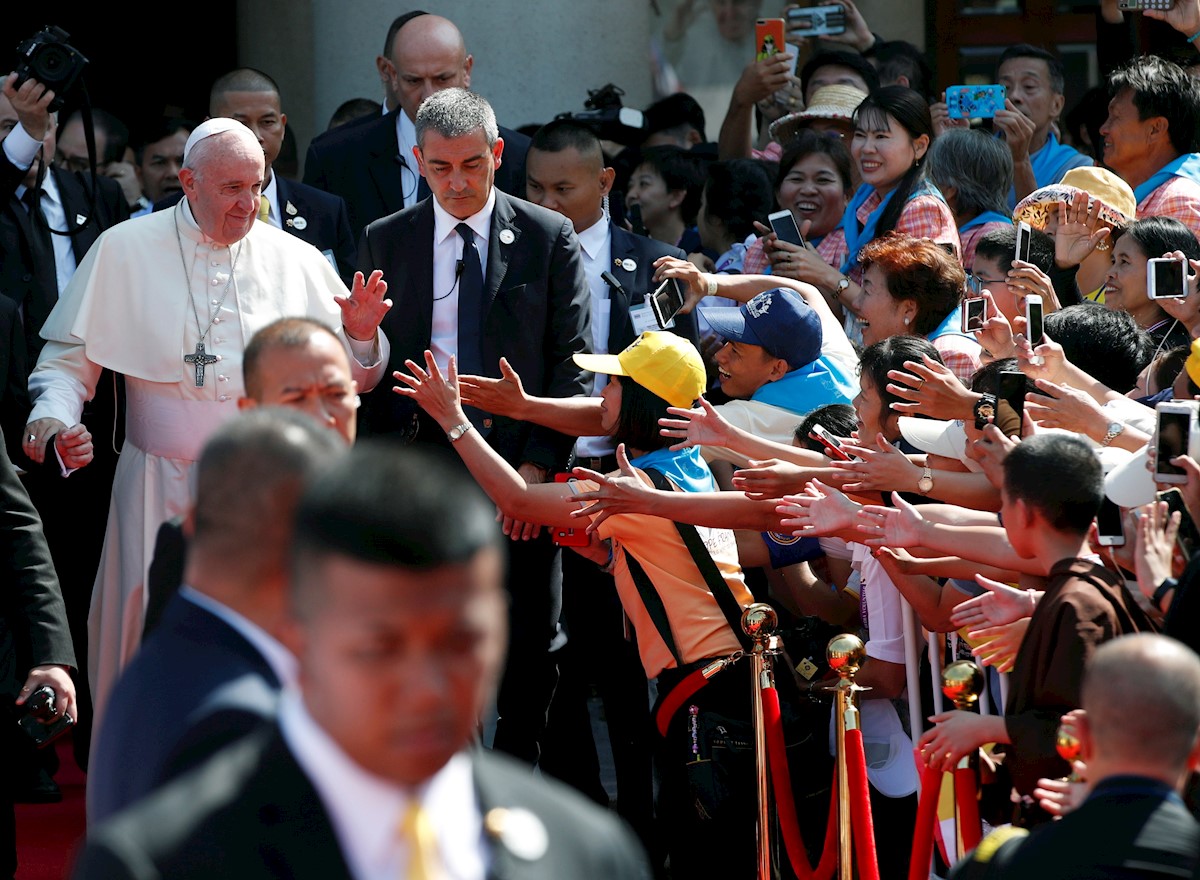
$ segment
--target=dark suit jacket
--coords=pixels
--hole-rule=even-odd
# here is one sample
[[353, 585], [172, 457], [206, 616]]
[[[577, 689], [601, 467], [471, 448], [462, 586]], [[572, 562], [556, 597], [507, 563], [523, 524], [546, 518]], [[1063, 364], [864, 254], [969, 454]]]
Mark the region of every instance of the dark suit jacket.
[[37, 665], [58, 664], [70, 667], [76, 666], [62, 595], [43, 533], [40, 519], [0, 441], [0, 560], [4, 561], [0, 573], [0, 671], [0, 699], [14, 699], [30, 668]]
[[[623, 287], [624, 294], [610, 289], [610, 322], [608, 349], [610, 353], [620, 352], [632, 342], [636, 336], [629, 314], [630, 303], [641, 305], [645, 294], [653, 292], [656, 288], [653, 279], [654, 270], [653, 261], [662, 256], [670, 256], [685, 260], [687, 255], [680, 249], [648, 237], [633, 234], [614, 223], [610, 223], [612, 265], [608, 269]], [[674, 332], [699, 346], [698, 331], [695, 313], [676, 317]], [[625, 259], [632, 259], [637, 267], [632, 271], [625, 269], [623, 263]]]
[[[26, 173], [14, 166], [0, 150], [0, 292], [25, 307], [26, 335], [28, 366], [32, 369], [43, 344], [38, 332], [58, 297], [54, 266], [33, 266], [29, 243], [31, 231], [29, 214], [14, 196]], [[77, 235], [70, 237], [77, 264], [82, 261], [87, 251], [104, 230], [129, 217], [129, 209], [119, 185], [115, 181], [102, 176], [97, 179], [95, 211], [90, 204], [90, 176], [65, 172], [52, 167], [49, 172], [57, 183], [70, 229], [78, 228], [77, 217], [93, 218]]]
[[[338, 272], [345, 284], [350, 288], [357, 265], [354, 232], [351, 227], [347, 207], [343, 198], [312, 186], [286, 179], [275, 173], [276, 196], [280, 204], [273, 207], [282, 220], [282, 228], [298, 238], [311, 244], [322, 252], [331, 251], [335, 259]], [[154, 211], [172, 207], [183, 197], [182, 191], [176, 191], [154, 204]]]
[[1179, 800], [1163, 798], [1155, 789], [1161, 784], [1134, 776], [1101, 781], [1083, 805], [1058, 821], [1041, 825], [1025, 836], [1012, 837], [996, 848], [982, 846], [958, 863], [949, 876], [954, 880], [982, 880], [986, 878], [1021, 878], [1025, 880], [1111, 880], [1156, 877], [1190, 877], [1200, 864], [1200, 825]]
[[106, 709], [104, 723], [93, 746], [88, 779], [89, 821], [100, 821], [136, 801], [184, 770], [190, 769], [219, 750], [275, 716], [281, 683], [259, 651], [227, 623], [178, 593], [172, 597], [157, 628], [144, 643], [117, 681]]
[[[577, 239], [569, 221], [559, 214], [497, 191], [488, 247], [488, 263], [484, 275], [486, 311], [482, 336], [482, 361], [489, 376], [499, 377], [499, 358], [506, 357], [533, 396], [566, 397], [587, 394], [590, 375], [574, 365], [572, 354], [590, 349], [590, 296]], [[431, 199], [368, 225], [358, 245], [360, 266], [382, 269], [393, 304], [381, 324], [391, 343], [390, 371], [403, 370], [405, 358], [421, 363], [431, 340], [434, 212]], [[487, 440], [511, 464], [528, 461], [550, 469], [564, 467], [574, 439], [550, 430], [502, 417], [495, 417]], [[409, 431], [416, 405], [391, 391], [391, 383], [384, 383], [364, 397], [358, 416], [359, 433], [374, 435]], [[433, 422], [424, 423], [416, 436], [422, 441], [444, 442], [444, 434]], [[499, 239], [502, 231], [512, 232], [513, 242], [505, 244]]]
[[19, 461], [25, 458], [21, 447], [22, 437], [31, 407], [27, 385], [28, 372], [25, 338], [17, 304], [7, 297], [0, 296], [0, 428], [3, 432], [10, 460]]
[[[408, 206], [403, 198], [399, 149], [396, 133], [396, 114], [403, 111], [398, 108], [387, 114], [355, 122], [318, 134], [310, 143], [305, 160], [303, 179], [305, 183], [343, 197], [348, 205], [351, 226], [356, 235], [371, 222]], [[531, 139], [520, 133], [500, 126], [500, 137], [505, 141], [501, 165], [495, 174], [495, 186], [502, 191], [521, 198], [525, 196], [525, 158]], [[410, 155], [403, 157], [416, 174], [415, 158]]]
[[[240, 880], [287, 877], [293, 880], [336, 880], [351, 877], [328, 816], [316, 792], [287, 747], [277, 727], [257, 732], [224, 750], [201, 767], [91, 831], [72, 875], [79, 880], [133, 878], [140, 880], [236, 877]], [[484, 816], [494, 808], [522, 808], [536, 814], [547, 830], [548, 848], [540, 858], [525, 859], [509, 851], [500, 840], [489, 838], [491, 863], [488, 877], [536, 880], [649, 878], [649, 872], [638, 842], [614, 815], [558, 783], [534, 776], [530, 770], [501, 755], [483, 751], [472, 753], [479, 803]]]

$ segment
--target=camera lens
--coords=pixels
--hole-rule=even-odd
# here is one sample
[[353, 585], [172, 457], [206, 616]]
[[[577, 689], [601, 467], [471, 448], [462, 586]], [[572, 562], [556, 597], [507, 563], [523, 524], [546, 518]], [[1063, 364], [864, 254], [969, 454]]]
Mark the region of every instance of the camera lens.
[[33, 62], [35, 77], [44, 82], [51, 82], [57, 79], [63, 69], [69, 67], [69, 56], [59, 48], [55, 46], [45, 46], [35, 58]]

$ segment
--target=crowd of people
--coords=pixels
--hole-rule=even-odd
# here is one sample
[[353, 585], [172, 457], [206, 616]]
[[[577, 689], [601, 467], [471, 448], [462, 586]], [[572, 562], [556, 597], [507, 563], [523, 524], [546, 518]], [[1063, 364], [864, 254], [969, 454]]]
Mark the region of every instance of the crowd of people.
[[[941, 877], [1118, 876], [1130, 865], [1183, 877], [1200, 871], [1200, 637], [1191, 615], [1200, 589], [1200, 82], [1189, 59], [1104, 51], [1104, 114], [1091, 139], [1065, 121], [1065, 69], [1056, 54], [1029, 42], [1005, 48], [994, 71], [1005, 105], [976, 120], [955, 113], [916, 46], [876, 36], [851, 0], [842, 0], [847, 32], [746, 58], [717, 132], [686, 90], [647, 106], [641, 126], [576, 112], [510, 130], [471, 86], [472, 57], [452, 20], [416, 9], [394, 19], [376, 61], [384, 101], [350, 99], [307, 147], [301, 181], [287, 168], [281, 87], [264, 71], [239, 67], [214, 80], [205, 120], [163, 119], [130, 148], [130, 127], [104, 111], [58, 119], [55, 91], [31, 76], [7, 75], [0, 98], [0, 427], [6, 581], [4, 687], [16, 712], [45, 685], [87, 777], [88, 837], [74, 857], [75, 877], [757, 877], [757, 779], [743, 749], [754, 700], [742, 610], [764, 602], [780, 621], [775, 667], [794, 809], [771, 815], [775, 870], [791, 877], [779, 832], [794, 812], [805, 859], [818, 864], [837, 801], [830, 637], [860, 635], [867, 659], [857, 674], [875, 859], [884, 880], [909, 876], [925, 775], [978, 767], [984, 843], [967, 853], [944, 841], [929, 868]], [[0, 777], [0, 877], [16, 871], [12, 802], [54, 796], [55, 749], [37, 750], [16, 724], [4, 724], [11, 765]], [[963, 658], [987, 671], [977, 712], [942, 704], [938, 671]], [[1200, 0], [1181, 0], [1148, 12], [1197, 44]]]

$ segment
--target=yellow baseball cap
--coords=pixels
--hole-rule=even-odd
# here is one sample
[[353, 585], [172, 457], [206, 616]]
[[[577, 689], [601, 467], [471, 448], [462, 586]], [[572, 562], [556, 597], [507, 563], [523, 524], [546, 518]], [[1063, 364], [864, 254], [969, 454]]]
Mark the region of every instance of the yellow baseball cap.
[[646, 331], [618, 354], [575, 354], [572, 359], [580, 367], [591, 372], [627, 376], [638, 384], [673, 406], [688, 407], [705, 391], [707, 378], [702, 359], [694, 345], [689, 341], [672, 333], [663, 331]]
[[1194, 384], [1200, 387], [1200, 340], [1193, 340], [1189, 354], [1185, 362], [1185, 368], [1188, 375]]

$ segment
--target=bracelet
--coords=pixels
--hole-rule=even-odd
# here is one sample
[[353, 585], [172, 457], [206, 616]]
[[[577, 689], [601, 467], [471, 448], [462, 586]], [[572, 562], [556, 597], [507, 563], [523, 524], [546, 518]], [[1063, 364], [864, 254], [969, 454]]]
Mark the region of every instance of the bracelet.
[[1200, 30], [1199, 30], [1186, 39], [1188, 43], [1193, 44], [1200, 38]]
[[1033, 614], [1036, 608], [1036, 595], [1037, 591], [1032, 589], [1027, 589], [1026, 592], [1029, 597], [1031, 605], [1031, 609], [1030, 614]]
[[1172, 577], [1166, 577], [1154, 592], [1151, 601], [1156, 609], [1165, 613], [1161, 606], [1162, 600], [1171, 592], [1176, 589], [1178, 581]]
[[710, 274], [707, 277], [707, 296], [713, 296], [717, 294], [718, 284], [714, 275]]

